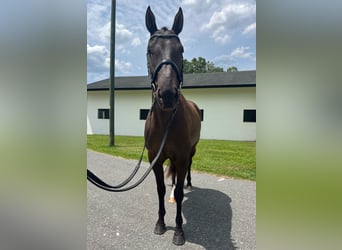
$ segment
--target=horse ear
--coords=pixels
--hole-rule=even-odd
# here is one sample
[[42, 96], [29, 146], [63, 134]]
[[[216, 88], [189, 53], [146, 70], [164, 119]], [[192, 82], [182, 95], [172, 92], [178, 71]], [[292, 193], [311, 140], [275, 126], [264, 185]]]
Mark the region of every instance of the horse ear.
[[174, 23], [173, 24], [172, 29], [177, 35], [182, 31], [183, 25], [183, 13], [181, 8], [179, 8], [178, 12], [175, 17], [174, 19]]
[[151, 35], [156, 31], [157, 31], [156, 20], [155, 22], [155, 17], [149, 5], [146, 11], [145, 20], [145, 22], [146, 26]]

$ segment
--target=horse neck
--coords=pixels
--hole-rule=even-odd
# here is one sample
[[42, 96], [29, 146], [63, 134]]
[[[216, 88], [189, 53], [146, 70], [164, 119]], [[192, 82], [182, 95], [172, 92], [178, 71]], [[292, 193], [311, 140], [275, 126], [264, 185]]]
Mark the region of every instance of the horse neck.
[[[168, 111], [162, 110], [157, 103], [154, 103], [153, 112], [153, 122], [164, 128], [166, 127], [173, 114], [174, 110]], [[184, 99], [184, 96], [180, 93], [178, 106], [177, 107], [177, 112], [176, 116], [180, 114], [182, 111], [182, 103]]]
[[164, 128], [165, 127], [166, 127], [169, 120], [170, 120], [173, 113], [173, 111], [165, 111], [160, 108], [158, 104], [156, 104], [154, 108], [153, 114], [153, 122]]

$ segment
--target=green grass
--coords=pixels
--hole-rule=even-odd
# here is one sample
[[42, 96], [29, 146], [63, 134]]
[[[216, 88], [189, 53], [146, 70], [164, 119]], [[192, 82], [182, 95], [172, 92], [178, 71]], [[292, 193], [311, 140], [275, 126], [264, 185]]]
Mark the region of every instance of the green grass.
[[[218, 140], [200, 140], [197, 147], [197, 151], [193, 159], [192, 169], [222, 176], [226, 176], [243, 179], [256, 180], [256, 142], [247, 142]], [[100, 152], [129, 159], [134, 159], [138, 160], [140, 156], [143, 147], [144, 141], [143, 137], [123, 136], [115, 136], [115, 147], [109, 147], [109, 137], [105, 135], [87, 135], [87, 148]], [[144, 157], [144, 161], [148, 161], [146, 151]]]

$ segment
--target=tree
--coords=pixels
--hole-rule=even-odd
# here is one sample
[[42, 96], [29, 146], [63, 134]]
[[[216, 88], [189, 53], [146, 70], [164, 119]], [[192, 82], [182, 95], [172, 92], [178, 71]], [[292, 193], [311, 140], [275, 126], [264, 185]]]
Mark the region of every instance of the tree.
[[207, 61], [205, 58], [201, 57], [197, 57], [199, 58], [194, 58], [190, 61], [189, 61], [186, 59], [183, 60], [183, 69], [184, 73], [200, 73], [217, 72], [221, 72], [225, 71], [220, 67], [216, 67], [213, 62]]
[[216, 67], [213, 62], [208, 61], [207, 64], [207, 72], [222, 72], [224, 71], [223, 68], [219, 67]]
[[193, 73], [205, 73], [206, 71], [206, 60], [204, 58], [200, 57], [197, 58], [199, 59], [193, 58], [191, 62], [193, 66]]
[[237, 67], [233, 66], [232, 66], [228, 68], [227, 71], [228, 72], [237, 72], [238, 71]]
[[191, 62], [190, 62], [186, 59], [184, 59], [183, 62], [183, 72], [186, 73], [193, 73], [193, 70]]

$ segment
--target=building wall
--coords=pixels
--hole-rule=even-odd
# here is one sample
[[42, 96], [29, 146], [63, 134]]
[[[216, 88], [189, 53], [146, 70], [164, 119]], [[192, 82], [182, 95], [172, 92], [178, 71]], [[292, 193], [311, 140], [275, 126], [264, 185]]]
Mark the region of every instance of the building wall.
[[[151, 90], [117, 90], [115, 93], [115, 135], [125, 135], [142, 136], [143, 134], [145, 121], [139, 119], [140, 109], [149, 109], [151, 104]], [[109, 134], [109, 119], [97, 119], [98, 109], [109, 109], [109, 91], [88, 91], [87, 123], [87, 134]]]
[[[204, 115], [202, 124], [201, 137], [203, 139], [246, 140], [256, 141], [256, 123], [249, 123], [243, 122], [243, 109], [256, 109], [256, 87], [249, 87], [247, 88], [216, 88], [194, 89], [183, 89], [182, 91], [185, 97], [190, 100], [196, 102], [200, 109], [204, 109]], [[151, 104], [151, 90], [117, 90], [115, 98], [115, 135], [127, 135], [142, 136], [143, 134], [145, 121], [139, 119], [140, 109], [149, 109]], [[109, 108], [109, 96], [108, 91], [88, 91], [87, 134], [109, 134], [109, 119], [97, 119], [97, 110], [101, 108]]]
[[201, 138], [211, 139], [215, 139], [252, 141], [256, 140], [256, 123], [243, 123], [243, 109], [256, 109], [256, 87], [253, 88], [222, 88], [200, 89], [185, 89], [183, 92], [187, 99], [192, 100], [197, 103], [200, 109], [204, 109], [204, 114], [201, 131]]

